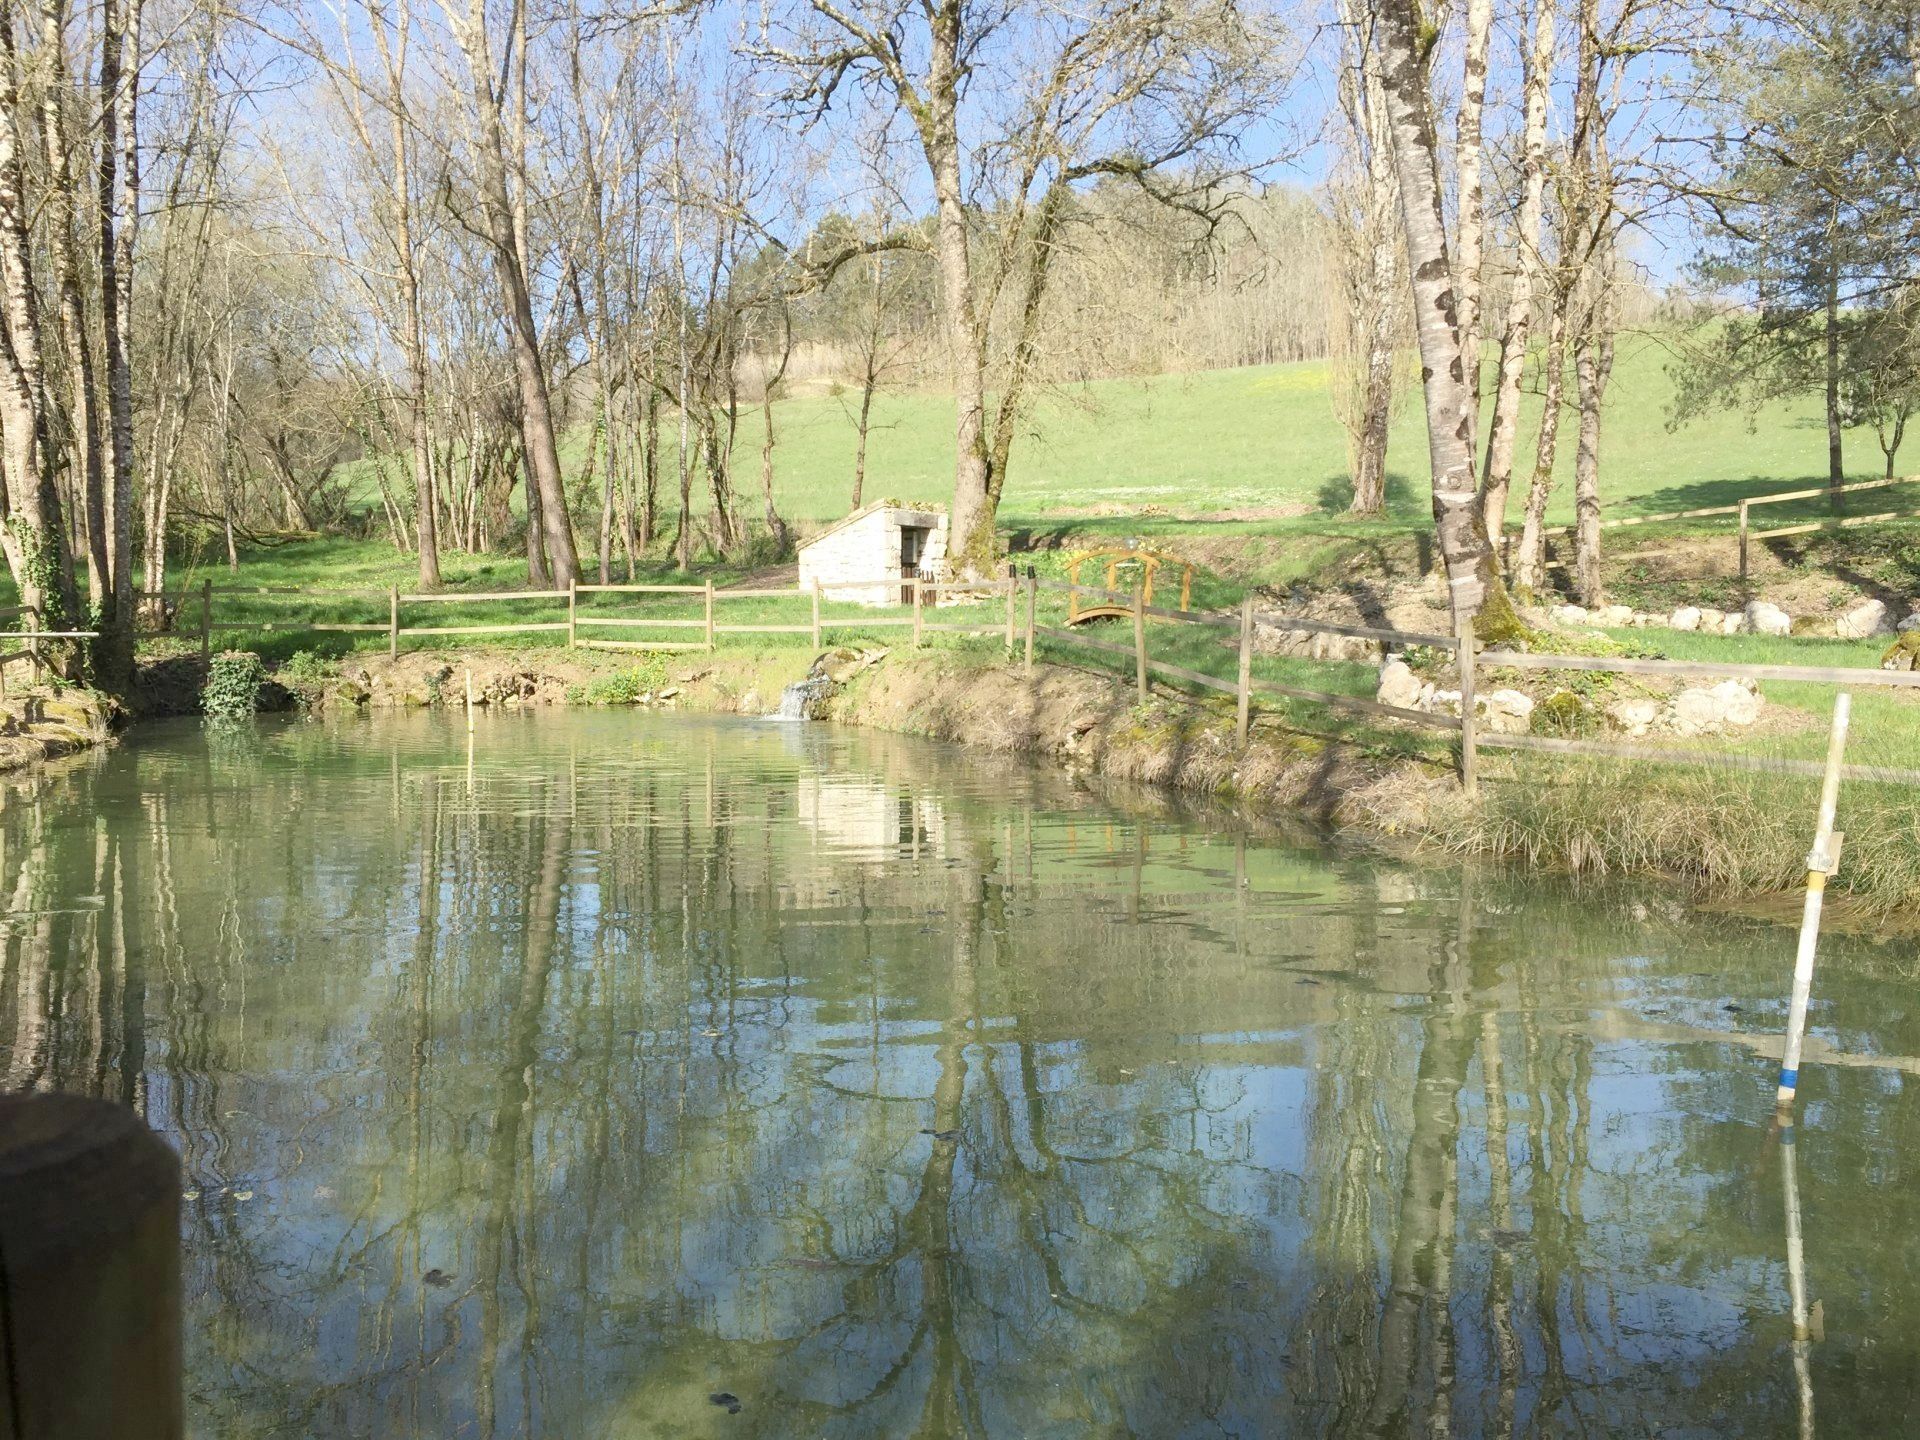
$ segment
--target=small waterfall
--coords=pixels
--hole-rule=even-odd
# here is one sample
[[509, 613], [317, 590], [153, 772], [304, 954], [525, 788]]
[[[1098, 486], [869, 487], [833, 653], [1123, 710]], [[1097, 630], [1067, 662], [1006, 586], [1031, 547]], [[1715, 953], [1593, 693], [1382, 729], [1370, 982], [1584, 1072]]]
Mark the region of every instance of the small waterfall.
[[771, 718], [789, 721], [803, 721], [815, 718], [815, 710], [831, 687], [831, 681], [823, 674], [813, 673], [800, 680], [787, 684], [783, 690], [780, 705]]

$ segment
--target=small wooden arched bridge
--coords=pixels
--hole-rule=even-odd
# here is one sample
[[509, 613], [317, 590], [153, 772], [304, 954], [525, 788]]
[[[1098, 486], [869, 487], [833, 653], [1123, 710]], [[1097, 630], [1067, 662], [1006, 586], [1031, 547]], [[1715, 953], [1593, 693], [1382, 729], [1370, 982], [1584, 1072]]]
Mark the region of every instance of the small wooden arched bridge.
[[1087, 583], [1086, 588], [1100, 598], [1091, 603], [1083, 603], [1078, 590], [1070, 591], [1067, 624], [1074, 626], [1101, 619], [1130, 617], [1132, 605], [1119, 594], [1121, 575], [1138, 576], [1143, 603], [1153, 604], [1156, 572], [1163, 566], [1180, 571], [1179, 611], [1190, 610], [1193, 564], [1171, 554], [1137, 546], [1116, 546], [1077, 553], [1070, 558], [1067, 567], [1068, 584], [1079, 587], [1082, 567], [1090, 563], [1104, 564], [1104, 590]]

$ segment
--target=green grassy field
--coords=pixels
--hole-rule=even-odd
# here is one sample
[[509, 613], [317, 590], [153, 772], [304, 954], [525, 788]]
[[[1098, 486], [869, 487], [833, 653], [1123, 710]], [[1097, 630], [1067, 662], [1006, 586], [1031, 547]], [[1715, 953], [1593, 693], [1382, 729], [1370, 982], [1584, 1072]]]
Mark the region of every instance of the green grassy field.
[[[1349, 500], [1344, 437], [1330, 409], [1323, 362], [1106, 381], [1050, 391], [1033, 412], [1016, 446], [1001, 513], [1012, 527], [1174, 528], [1147, 507], [1238, 529], [1294, 531], [1353, 527], [1341, 514]], [[1775, 406], [1753, 419], [1727, 412], [1669, 431], [1671, 350], [1655, 336], [1632, 335], [1621, 340], [1602, 442], [1604, 494], [1609, 514], [1650, 513], [1728, 503], [1756, 490], [1825, 481], [1825, 428], [1816, 403]], [[800, 521], [830, 519], [846, 510], [854, 445], [851, 400], [822, 395], [776, 405], [776, 494], [784, 511]], [[953, 410], [947, 396], [909, 393], [880, 396], [869, 451], [868, 494], [941, 501], [951, 496]], [[1417, 394], [1406, 394], [1390, 436], [1389, 529], [1429, 522], [1425, 426]], [[1551, 518], [1571, 521], [1572, 421], [1567, 417]], [[1869, 431], [1848, 436], [1848, 460], [1858, 479], [1874, 478], [1884, 463]], [[1528, 397], [1519, 453], [1532, 455], [1540, 402]]]

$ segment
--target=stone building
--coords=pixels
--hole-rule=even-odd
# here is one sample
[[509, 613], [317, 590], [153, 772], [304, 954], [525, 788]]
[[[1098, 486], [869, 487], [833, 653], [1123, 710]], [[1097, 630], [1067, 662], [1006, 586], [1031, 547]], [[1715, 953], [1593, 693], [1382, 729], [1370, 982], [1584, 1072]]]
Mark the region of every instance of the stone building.
[[861, 507], [801, 544], [798, 551], [800, 589], [810, 590], [817, 581], [826, 599], [877, 606], [911, 602], [905, 581], [939, 573], [947, 553], [948, 517], [944, 505], [906, 504], [886, 498]]

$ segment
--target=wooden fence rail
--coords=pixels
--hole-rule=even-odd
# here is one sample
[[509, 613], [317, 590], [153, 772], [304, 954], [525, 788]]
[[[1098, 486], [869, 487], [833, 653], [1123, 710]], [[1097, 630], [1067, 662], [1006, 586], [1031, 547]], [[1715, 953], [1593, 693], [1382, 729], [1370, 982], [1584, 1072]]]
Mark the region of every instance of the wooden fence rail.
[[[1743, 679], [1920, 690], [1920, 673], [1861, 668], [1560, 655], [1478, 648], [1469, 625], [1459, 636], [1344, 623], [1259, 609], [1249, 597], [1235, 614], [1199, 613], [1149, 605], [1139, 584], [1130, 592], [1040, 578], [1031, 565], [1026, 572], [983, 581], [939, 581], [925, 577], [837, 583], [826, 589], [906, 591], [911, 614], [823, 614], [828, 592], [823, 587], [718, 589], [712, 584], [583, 584], [538, 591], [403, 593], [389, 586], [387, 623], [213, 621], [214, 595], [302, 595], [300, 591], [215, 590], [210, 581], [199, 586], [202, 656], [214, 631], [249, 630], [384, 634], [395, 657], [401, 637], [565, 632], [569, 647], [618, 651], [713, 651], [721, 635], [807, 635], [817, 649], [827, 632], [909, 626], [916, 649], [928, 633], [1000, 636], [1010, 658], [1019, 646], [1030, 674], [1037, 639], [1132, 661], [1137, 697], [1146, 700], [1152, 678], [1235, 697], [1237, 738], [1246, 743], [1257, 699], [1292, 701], [1459, 735], [1457, 761], [1461, 781], [1470, 791], [1476, 784], [1480, 748], [1594, 756], [1789, 774], [1818, 774], [1818, 762], [1530, 735], [1482, 734], [1475, 704], [1480, 681], [1487, 670], [1573, 670], [1661, 677]], [[1392, 648], [1437, 648], [1453, 654], [1459, 671], [1461, 713], [1456, 715], [1388, 705], [1374, 698], [1258, 678], [1252, 673], [1255, 643], [1259, 629], [1366, 639]], [[1237, 635], [1237, 668], [1233, 679], [1151, 655], [1147, 617]], [[402, 605], [522, 602], [565, 606], [566, 619], [428, 626], [402, 624]], [[1084, 596], [1113, 604], [1132, 620], [1131, 645], [1077, 628], [1041, 623], [1037, 600], [1041, 591], [1068, 595], [1071, 608]], [[580, 608], [581, 597], [598, 595], [675, 596], [699, 604], [700, 616], [602, 614]], [[992, 621], [945, 622], [928, 618], [929, 603], [945, 594], [1004, 599], [1004, 614]], [[722, 621], [716, 612], [734, 601], [807, 601], [807, 620]], [[1850, 765], [1850, 778], [1920, 784], [1920, 770]], [[699, 638], [625, 638], [641, 631], [697, 633]], [[1824, 489], [1765, 498], [1779, 500], [1825, 495]], [[623, 638], [603, 638], [595, 631], [619, 631]], [[0, 656], [0, 665], [28, 654]], [[1883, 481], [1851, 488], [1884, 488]]]

